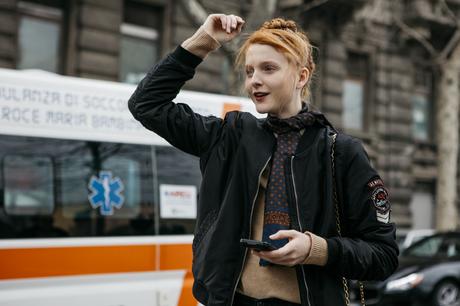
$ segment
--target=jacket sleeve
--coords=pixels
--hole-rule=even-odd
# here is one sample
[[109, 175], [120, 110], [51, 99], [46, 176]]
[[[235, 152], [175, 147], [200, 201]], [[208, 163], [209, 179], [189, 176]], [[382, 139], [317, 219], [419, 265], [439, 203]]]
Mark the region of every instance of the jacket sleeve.
[[186, 152], [196, 156], [200, 156], [209, 149], [213, 141], [223, 125], [223, 119], [212, 116], [203, 116], [196, 113], [186, 104], [173, 102], [185, 82], [193, 77], [196, 68], [203, 60], [179, 46], [170, 54], [150, 70], [135, 90], [128, 102], [129, 108], [134, 117], [146, 127], [165, 139], [174, 146]]
[[389, 222], [390, 206], [387, 191], [376, 171], [372, 167], [365, 151], [361, 143], [355, 139], [350, 139], [342, 150], [343, 159], [340, 166], [342, 174], [337, 173], [337, 189], [341, 203], [342, 215], [341, 219], [342, 237], [332, 237], [327, 239], [328, 251], [328, 261], [327, 266], [348, 279], [369, 280], [382, 280], [388, 277], [397, 268], [399, 251], [395, 238], [395, 224]]

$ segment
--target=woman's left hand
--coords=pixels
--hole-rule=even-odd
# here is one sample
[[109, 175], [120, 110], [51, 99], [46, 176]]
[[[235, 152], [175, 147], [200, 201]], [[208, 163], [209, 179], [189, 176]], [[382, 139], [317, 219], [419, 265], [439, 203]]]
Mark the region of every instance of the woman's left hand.
[[273, 240], [285, 239], [286, 238], [290, 240], [286, 245], [279, 249], [271, 251], [252, 251], [255, 255], [272, 263], [281, 265], [290, 266], [294, 266], [298, 264], [303, 263], [309, 254], [311, 247], [311, 240], [310, 236], [295, 230], [281, 230], [276, 233], [268, 237]]

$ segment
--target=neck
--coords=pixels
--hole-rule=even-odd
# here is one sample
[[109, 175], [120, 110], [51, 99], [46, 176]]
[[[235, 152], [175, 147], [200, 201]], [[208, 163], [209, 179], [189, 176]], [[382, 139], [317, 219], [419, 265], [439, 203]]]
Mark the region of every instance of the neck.
[[291, 101], [286, 107], [281, 109], [276, 113], [271, 113], [270, 115], [277, 117], [281, 119], [286, 119], [296, 115], [301, 111], [302, 107], [302, 102], [300, 98], [300, 96], [298, 100], [297, 98], [296, 101]]

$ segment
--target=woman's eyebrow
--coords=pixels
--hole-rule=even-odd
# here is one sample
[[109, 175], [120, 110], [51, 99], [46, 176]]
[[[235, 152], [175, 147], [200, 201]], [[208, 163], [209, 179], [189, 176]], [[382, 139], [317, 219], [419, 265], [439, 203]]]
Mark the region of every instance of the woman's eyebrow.
[[251, 64], [248, 64], [243, 67], [249, 68], [248, 67], [260, 66], [267, 65], [279, 65], [274, 61], [262, 61], [264, 62], [256, 63], [255, 65]]
[[246, 70], [247, 68], [251, 68], [255, 66], [272, 65], [280, 66], [279, 65], [276, 61], [272, 61], [268, 60], [267, 61], [263, 61], [259, 63], [258, 63], [255, 65], [249, 64], [245, 65]]
[[262, 65], [268, 65], [266, 64], [274, 65], [278, 65], [277, 62], [268, 60], [269, 61], [264, 61], [259, 64]]

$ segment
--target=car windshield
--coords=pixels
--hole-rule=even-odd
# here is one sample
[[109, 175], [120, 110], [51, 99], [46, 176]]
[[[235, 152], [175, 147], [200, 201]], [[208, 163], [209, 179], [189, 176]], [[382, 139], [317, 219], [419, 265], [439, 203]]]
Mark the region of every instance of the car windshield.
[[440, 235], [436, 235], [424, 239], [416, 243], [404, 251], [403, 254], [404, 256], [425, 257], [435, 257], [448, 258], [460, 255], [460, 237], [452, 236]]

